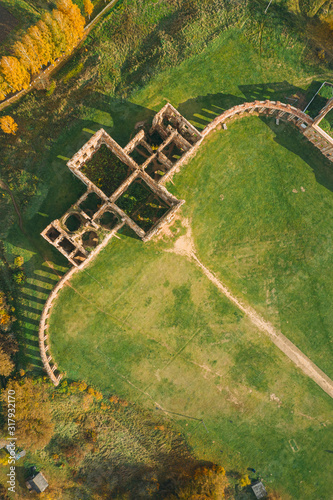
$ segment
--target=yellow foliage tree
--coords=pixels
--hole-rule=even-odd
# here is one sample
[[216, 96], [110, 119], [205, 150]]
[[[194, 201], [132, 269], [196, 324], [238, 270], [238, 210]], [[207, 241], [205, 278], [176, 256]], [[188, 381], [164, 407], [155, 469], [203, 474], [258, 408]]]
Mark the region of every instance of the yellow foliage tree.
[[8, 403], [7, 398], [8, 390], [14, 390], [16, 402], [16, 430], [15, 434], [21, 446], [33, 450], [44, 448], [49, 442], [53, 434], [54, 426], [52, 422], [52, 416], [50, 404], [45, 386], [40, 382], [34, 381], [28, 378], [21, 380], [10, 380], [5, 390], [2, 391], [1, 396], [3, 403], [2, 411], [7, 415], [7, 407]]
[[[15, 135], [18, 128], [17, 124], [11, 116], [8, 115], [0, 117], [0, 127], [2, 131], [8, 134], [12, 134]], [[0, 322], [4, 324], [7, 320], [7, 316], [10, 318], [8, 314], [6, 314], [0, 316]]]
[[4, 100], [6, 96], [10, 91], [10, 89], [8, 85], [2, 76], [0, 74], [0, 101]]
[[23, 36], [22, 41], [18, 41], [13, 45], [13, 50], [15, 54], [19, 59], [22, 65], [32, 74], [37, 73], [40, 69], [42, 65], [38, 52], [38, 48], [36, 47], [32, 38], [27, 34]]
[[240, 484], [242, 488], [243, 486], [243, 488], [251, 484], [251, 480], [250, 480], [248, 475], [242, 475], [241, 479], [240, 480]]
[[12, 91], [19, 91], [28, 88], [30, 81], [30, 77], [28, 72], [26, 69], [16, 57], [10, 56], [3, 56], [0, 61], [0, 70], [1, 74], [5, 81]]
[[61, 30], [65, 37], [66, 43], [66, 52], [72, 50], [76, 44], [77, 40], [77, 36], [73, 27], [68, 17], [62, 12], [56, 9], [52, 11], [52, 15], [55, 20], [58, 24]]
[[56, 20], [50, 13], [46, 13], [43, 17], [42, 21], [43, 25], [43, 29], [46, 27], [50, 33], [52, 42], [52, 46], [53, 60], [56, 60], [60, 55], [66, 51], [67, 45], [65, 34], [61, 30], [61, 28]]
[[38, 25], [36, 25], [29, 28], [27, 33], [33, 42], [34, 47], [36, 52], [37, 52], [40, 65], [40, 67], [47, 65], [48, 63], [52, 61], [52, 46], [48, 30], [45, 31], [45, 36], [40, 29]]
[[79, 7], [72, 2], [72, 0], [58, 0], [56, 4], [58, 10], [64, 13], [69, 19], [75, 33], [77, 40], [81, 39], [83, 35], [84, 31], [85, 20], [83, 15], [81, 13]]
[[15, 366], [10, 356], [0, 347], [0, 375], [7, 377], [11, 374], [14, 369]]
[[85, 12], [89, 19], [90, 19], [92, 13], [94, 8], [93, 4], [92, 4], [91, 0], [84, 0], [84, 8]]

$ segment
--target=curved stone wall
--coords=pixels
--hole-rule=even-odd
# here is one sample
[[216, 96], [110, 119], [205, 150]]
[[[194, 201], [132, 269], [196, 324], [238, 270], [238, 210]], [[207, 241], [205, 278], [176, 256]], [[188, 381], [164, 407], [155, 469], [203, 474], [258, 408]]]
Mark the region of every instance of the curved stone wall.
[[[202, 138], [198, 141], [187, 155], [174, 166], [162, 179], [161, 185], [166, 183], [196, 152], [203, 140], [209, 133], [222, 126], [226, 121], [241, 115], [250, 115], [255, 112], [266, 116], [284, 119], [296, 125], [300, 130], [315, 146], [321, 150], [323, 154], [331, 160], [333, 160], [333, 141], [329, 140], [316, 129], [313, 128], [314, 120], [299, 109], [287, 104], [279, 102], [265, 100], [242, 104], [229, 109], [214, 119], [202, 132]], [[56, 285], [50, 294], [46, 302], [42, 312], [39, 328], [39, 344], [41, 356], [45, 369], [54, 384], [58, 385], [63, 375], [58, 372], [56, 376], [57, 366], [54, 362], [51, 367], [52, 358], [48, 341], [48, 320], [53, 303], [61, 289], [72, 276], [74, 273], [86, 266], [108, 242], [119, 228], [119, 226], [96, 250], [84, 263], [77, 267], [71, 268]]]

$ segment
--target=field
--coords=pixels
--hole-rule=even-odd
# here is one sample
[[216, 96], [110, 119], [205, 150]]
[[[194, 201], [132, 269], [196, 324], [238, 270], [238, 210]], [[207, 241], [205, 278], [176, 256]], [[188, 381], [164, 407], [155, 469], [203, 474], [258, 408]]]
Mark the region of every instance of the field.
[[[259, 469], [266, 482], [274, 487], [283, 484], [292, 498], [315, 498], [313, 477], [304, 478], [303, 470], [312, 470], [319, 482], [315, 488], [323, 492], [325, 477], [319, 480], [323, 461], [315, 473], [312, 461], [314, 440], [322, 450], [329, 433], [327, 426], [330, 405], [329, 398], [307, 379], [210, 284], [204, 275], [183, 257], [170, 253], [176, 238], [184, 232], [179, 223], [173, 237], [144, 245], [127, 234], [121, 234], [121, 241], [112, 242], [88, 269], [73, 279], [73, 288], [62, 292], [51, 318], [51, 334], [52, 352], [69, 378], [86, 380], [104, 391], [113, 390], [125, 397], [186, 416], [177, 419], [197, 451], [236, 468], [247, 465]], [[327, 189], [316, 182], [312, 171], [304, 161], [280, 143], [287, 136], [294, 146], [304, 150], [305, 145], [296, 132], [286, 131], [283, 126], [274, 132], [257, 118], [230, 125], [230, 131], [217, 133], [204, 146], [198, 156], [175, 179], [175, 191], [186, 198], [185, 215], [191, 217], [195, 242], [203, 261], [235, 290], [280, 328], [322, 368], [329, 370], [327, 329], [318, 327], [328, 320], [329, 305], [325, 313], [325, 296], [318, 307], [319, 293], [313, 298], [312, 290], [320, 284], [327, 291], [330, 281], [326, 250], [317, 253], [325, 258], [321, 266], [311, 253], [304, 259], [304, 230], [310, 241], [305, 247], [317, 246], [322, 237], [319, 226], [317, 235], [311, 232], [310, 218]], [[291, 198], [296, 179], [304, 184], [311, 197], [308, 213]], [[295, 440], [302, 453], [298, 456], [291, 447]], [[207, 437], [204, 427], [190, 417], [203, 420], [209, 432]], [[251, 149], [251, 132], [257, 137], [256, 147]], [[280, 205], [288, 202], [289, 219]], [[273, 160], [263, 159], [269, 146]], [[319, 159], [316, 151], [312, 151], [313, 167]], [[329, 222], [324, 219], [322, 232], [329, 231]], [[333, 203], [329, 191], [323, 204]], [[314, 281], [306, 287], [307, 272]], [[302, 213], [307, 225], [294, 216]], [[321, 422], [315, 430], [312, 419]], [[313, 314], [317, 307], [324, 317]], [[205, 204], [204, 197], [209, 194], [210, 203]], [[241, 152], [247, 151], [247, 161]]]
[[[216, 132], [207, 139], [196, 156], [167, 188], [185, 201], [181, 217], [163, 239], [144, 244], [124, 230], [73, 283], [76, 289], [64, 288], [51, 317], [51, 350], [61, 370], [66, 370], [69, 380], [84, 379], [107, 394], [113, 393], [154, 410], [157, 416], [168, 416], [192, 446], [197, 456], [221, 463], [230, 471], [255, 467], [267, 486], [278, 490], [285, 499], [327, 500], [331, 493], [328, 478], [331, 400], [306, 377], [213, 286], [192, 261], [171, 251], [177, 238], [185, 233], [188, 218], [198, 256], [236, 294], [272, 322], [331, 377], [328, 348], [332, 321], [331, 302], [332, 288], [331, 251], [332, 169], [325, 159], [292, 128], [255, 118], [229, 124], [227, 131]], [[207, 42], [199, 23], [186, 27], [178, 45], [167, 44], [172, 15], [164, 23], [157, 17], [170, 8], [164, 3], [153, 11], [163, 33], [161, 57], [155, 61], [154, 43], [159, 34], [135, 41], [133, 52], [128, 50], [128, 59], [115, 58], [106, 22], [67, 67], [62, 68], [55, 92], [48, 98], [43, 91], [32, 93], [9, 110], [19, 124], [19, 136], [0, 141], [4, 152], [2, 174], [15, 196], [22, 214], [21, 230], [8, 192], [1, 198], [3, 251], [9, 265], [18, 254], [24, 257], [27, 281], [16, 289], [17, 329], [21, 347], [16, 366], [36, 375], [42, 373], [37, 337], [39, 315], [49, 292], [68, 267], [66, 260], [40, 237], [40, 232], [54, 219], [60, 217], [85, 190], [83, 184], [69, 173], [65, 163], [101, 126], [123, 146], [133, 135], [136, 122], [150, 119], [168, 100], [200, 129], [230, 106], [255, 99], [289, 100], [306, 94], [313, 81], [324, 76], [324, 70], [303, 59], [304, 48], [296, 39], [291, 50], [288, 36], [278, 45], [267, 31], [263, 57], [246, 31], [237, 27], [222, 29]], [[82, 72], [65, 84], [60, 81], [67, 70], [82, 66]], [[125, 43], [134, 42], [130, 34]]]

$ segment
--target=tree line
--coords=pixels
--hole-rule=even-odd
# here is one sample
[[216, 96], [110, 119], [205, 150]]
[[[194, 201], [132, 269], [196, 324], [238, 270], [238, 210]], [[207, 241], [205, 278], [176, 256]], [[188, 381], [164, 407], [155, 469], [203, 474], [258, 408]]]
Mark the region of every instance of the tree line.
[[[0, 100], [4, 100], [8, 94], [28, 88], [34, 74], [35, 75], [44, 67], [49, 64], [53, 64], [58, 57], [67, 52], [71, 52], [83, 35], [84, 31], [85, 19], [78, 6], [73, 3], [72, 0], [57, 0], [55, 9], [51, 12], [46, 12], [39, 21], [28, 29], [26, 34], [12, 46], [12, 55], [4, 56], [0, 59]], [[86, 14], [90, 17], [93, 7], [91, 0], [84, 0]]]

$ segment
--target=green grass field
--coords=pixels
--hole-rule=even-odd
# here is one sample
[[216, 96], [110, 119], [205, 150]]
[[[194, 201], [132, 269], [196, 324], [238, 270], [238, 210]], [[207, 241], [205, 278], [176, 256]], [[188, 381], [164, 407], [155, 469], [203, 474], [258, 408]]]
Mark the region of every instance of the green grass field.
[[269, 121], [248, 118], [230, 125], [229, 130], [212, 134], [205, 143], [197, 156], [174, 180], [176, 186], [175, 193], [186, 200], [185, 214], [192, 219], [194, 237], [198, 252], [204, 263], [227, 283], [237, 296], [250, 303], [279, 329], [323, 370], [332, 378], [332, 327], [333, 317], [331, 302], [333, 297], [332, 248], [333, 225], [330, 217], [324, 215], [333, 211], [333, 176], [331, 164], [305, 138], [286, 124], [276, 126], [274, 120]]
[[[75, 277], [73, 284], [83, 297], [66, 287], [61, 293], [51, 318], [50, 336], [53, 357], [70, 379], [84, 379], [107, 393], [114, 393], [155, 409], [161, 405], [174, 420], [199, 457], [214, 460], [231, 471], [255, 467], [268, 487], [279, 490], [286, 499], [328, 500], [331, 492], [327, 478], [331, 433], [329, 422], [332, 405], [328, 396], [291, 364], [283, 354], [222, 296], [192, 262], [164, 250], [171, 249], [177, 236], [174, 224], [174, 239], [145, 244], [122, 232], [120, 240], [113, 240], [88, 269]], [[40, 237], [40, 232], [54, 219], [60, 217], [83, 192], [85, 187], [67, 169], [66, 162], [101, 126], [123, 146], [133, 134], [136, 121], [149, 120], [168, 100], [200, 129], [224, 110], [242, 102], [266, 98], [285, 102], [296, 93], [303, 94], [322, 71], [302, 61], [303, 47], [296, 41], [291, 50], [288, 37], [277, 44], [267, 36], [267, 48], [262, 58], [240, 28], [219, 31], [205, 49], [141, 82], [140, 88], [114, 95], [106, 84], [118, 70], [125, 82], [133, 76], [124, 62], [118, 60], [112, 69], [108, 40], [98, 46], [93, 40], [88, 61], [82, 48], [83, 72], [63, 88], [61, 82], [50, 99], [35, 91], [10, 110], [21, 128], [17, 138], [1, 139], [4, 162], [2, 174], [14, 192], [23, 214], [24, 235], [19, 229], [9, 195], [3, 195], [4, 217], [2, 231], [8, 261], [23, 254], [28, 281], [20, 287], [17, 299], [17, 327], [21, 348], [17, 367], [37, 373], [42, 369], [38, 348], [38, 320], [47, 295], [67, 267], [67, 261]], [[228, 130], [214, 133], [168, 188], [186, 200], [182, 214], [190, 218], [198, 255], [235, 293], [270, 320], [330, 376], [329, 333], [333, 318], [329, 307], [332, 290], [331, 252], [332, 166], [292, 128], [253, 118], [228, 125]], [[193, 45], [203, 40], [199, 22], [187, 35]], [[147, 37], [136, 51], [144, 53], [150, 41]], [[101, 72], [96, 83], [92, 61]], [[45, 261], [51, 261], [57, 271], [51, 271]], [[108, 33], [106, 22], [101, 33]]]
[[[84, 379], [106, 392], [114, 392], [135, 402], [157, 408], [161, 406], [175, 419], [199, 456], [225, 464], [229, 469], [256, 468], [269, 486], [297, 498], [327, 498], [325, 465], [331, 457], [325, 451], [330, 434], [329, 419], [331, 404], [329, 397], [302, 374], [235, 308], [225, 299], [196, 267], [185, 258], [166, 251], [174, 241], [144, 244], [127, 234], [121, 234], [121, 240], [113, 241], [88, 269], [75, 277], [71, 282], [78, 294], [67, 286], [61, 294], [51, 317], [50, 336], [53, 355], [70, 379]], [[322, 461], [313, 464], [314, 446]], [[295, 440], [297, 452], [291, 448]], [[197, 419], [203, 419], [206, 428]]]

